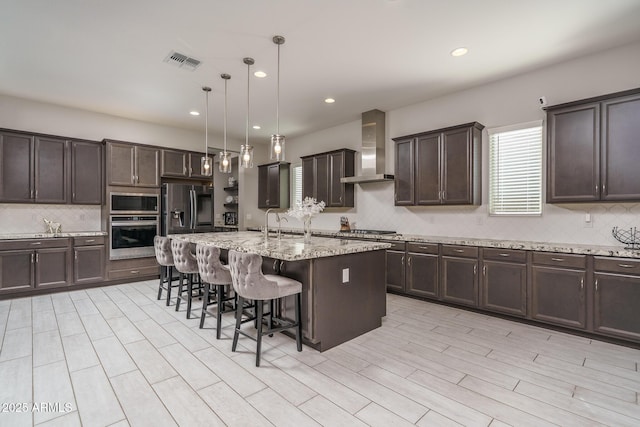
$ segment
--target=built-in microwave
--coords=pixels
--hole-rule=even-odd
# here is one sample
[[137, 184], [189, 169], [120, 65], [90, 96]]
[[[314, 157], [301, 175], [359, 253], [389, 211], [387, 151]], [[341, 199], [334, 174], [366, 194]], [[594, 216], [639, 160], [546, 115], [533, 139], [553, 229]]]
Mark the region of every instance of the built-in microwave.
[[159, 214], [160, 197], [156, 194], [144, 193], [134, 193], [110, 192], [111, 214]]

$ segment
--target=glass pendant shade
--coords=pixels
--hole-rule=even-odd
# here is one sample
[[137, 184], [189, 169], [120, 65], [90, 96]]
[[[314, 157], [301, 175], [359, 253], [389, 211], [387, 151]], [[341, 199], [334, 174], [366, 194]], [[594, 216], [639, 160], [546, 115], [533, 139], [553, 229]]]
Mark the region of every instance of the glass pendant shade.
[[271, 157], [270, 155], [271, 160], [281, 161], [285, 161], [285, 136], [276, 134], [271, 136], [271, 151], [270, 149]]
[[203, 156], [201, 159], [201, 175], [206, 176], [211, 176], [213, 167], [212, 166], [212, 158], [208, 156]]
[[224, 152], [220, 152], [219, 171], [223, 173], [230, 173], [232, 172], [232, 168], [231, 155], [229, 152], [223, 151]]
[[240, 165], [244, 168], [252, 168], [253, 166], [253, 146], [247, 145], [243, 145], [241, 146], [240, 155]]

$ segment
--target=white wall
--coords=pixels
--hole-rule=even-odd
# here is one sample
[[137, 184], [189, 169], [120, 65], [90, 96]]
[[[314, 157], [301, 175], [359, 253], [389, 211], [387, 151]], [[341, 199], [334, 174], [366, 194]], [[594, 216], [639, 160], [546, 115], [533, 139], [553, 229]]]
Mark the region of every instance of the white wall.
[[[544, 119], [544, 113], [538, 105], [538, 97], [544, 95], [552, 105], [634, 88], [640, 87], [640, 42], [630, 45], [488, 84], [422, 103], [387, 112], [387, 132], [386, 157], [387, 171], [392, 173], [394, 144], [391, 138], [423, 131], [475, 121], [490, 128]], [[544, 205], [542, 217], [529, 218], [489, 216], [487, 202], [488, 172], [488, 154], [486, 129], [483, 136], [483, 205], [476, 207], [394, 207], [392, 183], [371, 183], [356, 187], [356, 208], [324, 213], [313, 220], [313, 228], [338, 230], [340, 216], [345, 215], [360, 228], [389, 229], [404, 233], [440, 236], [488, 238], [613, 245], [619, 244], [611, 235], [611, 229], [615, 224], [623, 227], [640, 226], [640, 204]], [[359, 150], [360, 138], [360, 120], [287, 141], [288, 156], [295, 164], [300, 156], [344, 147]], [[584, 219], [586, 211], [592, 214], [592, 224], [587, 228]]]

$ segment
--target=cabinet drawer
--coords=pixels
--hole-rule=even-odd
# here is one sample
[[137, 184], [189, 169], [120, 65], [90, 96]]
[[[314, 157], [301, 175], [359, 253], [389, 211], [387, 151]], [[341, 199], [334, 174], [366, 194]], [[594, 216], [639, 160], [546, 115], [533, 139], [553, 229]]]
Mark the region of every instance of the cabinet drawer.
[[640, 275], [640, 260], [636, 260], [625, 258], [594, 257], [594, 271], [604, 271], [627, 274]]
[[442, 254], [448, 256], [468, 257], [473, 258], [478, 256], [478, 247], [470, 246], [445, 245], [444, 245], [442, 247]]
[[522, 263], [526, 262], [526, 251], [518, 250], [514, 250], [494, 248], [483, 248], [483, 258], [488, 259], [509, 262], [517, 262]]
[[70, 238], [46, 238], [44, 239], [22, 239], [14, 240], [0, 241], [0, 250], [10, 250], [29, 249], [52, 248], [62, 248], [70, 246]]
[[409, 252], [417, 253], [438, 254], [438, 244], [428, 243], [408, 243], [407, 246]]
[[387, 250], [402, 251], [404, 252], [406, 247], [406, 242], [402, 241], [384, 240], [380, 240], [380, 242], [393, 244], [392, 245], [389, 249], [388, 247]]
[[155, 276], [159, 275], [159, 266], [155, 266], [151, 267], [144, 267], [127, 269], [119, 270], [113, 270], [109, 272], [109, 279], [112, 280], [121, 279], [125, 279], [130, 278], [135, 280], [139, 277]]
[[86, 236], [84, 237], [73, 237], [73, 246], [86, 246], [105, 245], [106, 236]]
[[586, 268], [586, 255], [579, 255], [559, 253], [533, 252], [533, 264], [549, 265], [563, 267]]

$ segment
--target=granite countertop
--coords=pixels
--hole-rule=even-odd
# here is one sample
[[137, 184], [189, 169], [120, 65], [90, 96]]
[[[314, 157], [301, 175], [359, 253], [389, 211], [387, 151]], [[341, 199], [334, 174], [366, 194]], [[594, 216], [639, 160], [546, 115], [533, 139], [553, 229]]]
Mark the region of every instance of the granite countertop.
[[[436, 243], [456, 245], [489, 247], [493, 248], [527, 250], [575, 254], [632, 258], [640, 259], [640, 251], [636, 250], [624, 249], [624, 245], [612, 246], [545, 242], [492, 239], [433, 236], [402, 234], [363, 234], [325, 230], [312, 230], [313, 235], [332, 237], [367, 239], [393, 241], [403, 241], [421, 243]], [[301, 229], [283, 229], [282, 232], [291, 233], [302, 233]]]
[[288, 261], [303, 260], [379, 250], [391, 247], [389, 243], [373, 241], [356, 241], [322, 237], [312, 237], [311, 243], [305, 245], [303, 235], [282, 235], [281, 239], [271, 235], [266, 242], [263, 233], [252, 231], [236, 232], [181, 234], [169, 235], [170, 238], [184, 240], [194, 243], [209, 244], [225, 249], [257, 254], [268, 257]]
[[83, 237], [102, 236], [107, 236], [107, 233], [102, 231], [89, 231], [85, 232], [65, 232], [59, 233], [55, 235], [48, 233], [43, 232], [37, 233], [18, 233], [0, 234], [0, 240], [9, 240], [28, 239], [51, 238]]

